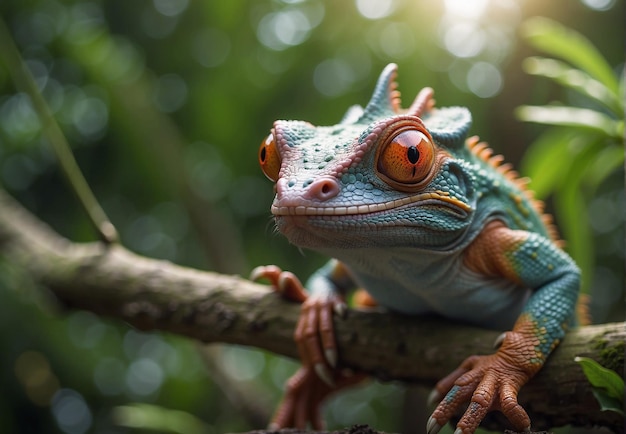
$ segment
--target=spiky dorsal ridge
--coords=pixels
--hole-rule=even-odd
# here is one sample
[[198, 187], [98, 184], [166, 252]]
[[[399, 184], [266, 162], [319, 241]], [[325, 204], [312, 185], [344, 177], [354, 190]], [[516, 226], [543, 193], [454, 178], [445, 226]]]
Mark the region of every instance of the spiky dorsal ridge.
[[553, 242], [560, 247], [564, 247], [565, 243], [560, 237], [557, 229], [554, 223], [552, 215], [544, 212], [545, 205], [543, 201], [539, 200], [534, 197], [534, 192], [528, 188], [528, 184], [531, 180], [527, 177], [520, 177], [517, 171], [515, 171], [510, 163], [504, 163], [504, 156], [497, 154], [496, 155], [486, 142], [481, 142], [477, 135], [466, 139], [467, 148], [477, 157], [488, 164], [503, 176], [507, 180], [517, 187], [520, 192], [538, 214], [541, 218], [548, 234]]
[[387, 95], [388, 95], [389, 105], [393, 111], [393, 112], [398, 113], [401, 109], [401, 93], [398, 89], [397, 74], [397, 66], [394, 65], [393, 73], [390, 79], [388, 86], [388, 90]]

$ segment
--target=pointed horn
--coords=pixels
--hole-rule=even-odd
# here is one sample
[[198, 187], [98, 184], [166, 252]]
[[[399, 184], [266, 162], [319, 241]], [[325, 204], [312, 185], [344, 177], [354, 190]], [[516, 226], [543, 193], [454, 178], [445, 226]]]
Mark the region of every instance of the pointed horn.
[[417, 117], [421, 117], [425, 113], [429, 111], [433, 108], [435, 104], [434, 95], [434, 91], [431, 87], [426, 87], [421, 90], [409, 108], [406, 114], [412, 115]]
[[396, 90], [397, 86], [395, 79], [397, 75], [397, 65], [392, 63], [385, 67], [380, 76], [375, 87], [373, 94], [363, 113], [356, 123], [368, 123], [379, 117], [386, 116], [398, 113], [400, 109], [400, 92]]

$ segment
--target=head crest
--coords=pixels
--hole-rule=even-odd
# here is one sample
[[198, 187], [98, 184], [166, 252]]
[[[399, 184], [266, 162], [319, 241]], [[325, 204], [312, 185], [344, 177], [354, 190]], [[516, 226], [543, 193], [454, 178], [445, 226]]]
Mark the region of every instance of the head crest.
[[441, 145], [450, 148], [458, 148], [462, 147], [471, 123], [471, 116], [468, 110], [462, 107], [451, 107], [438, 109], [434, 108], [435, 103], [433, 90], [427, 87], [421, 90], [409, 108], [404, 111], [401, 107], [400, 93], [397, 89], [397, 84], [395, 80], [397, 76], [397, 65], [392, 63], [384, 68], [376, 84], [372, 97], [364, 109], [359, 106], [352, 106], [343, 118], [342, 123], [347, 124], [368, 124], [377, 120], [399, 114], [407, 114], [421, 118], [436, 142]]
[[471, 115], [468, 109], [464, 107], [446, 107], [438, 109], [434, 109], [425, 114], [422, 119], [426, 127], [437, 144], [452, 149], [459, 149], [464, 147], [465, 140], [472, 121]]

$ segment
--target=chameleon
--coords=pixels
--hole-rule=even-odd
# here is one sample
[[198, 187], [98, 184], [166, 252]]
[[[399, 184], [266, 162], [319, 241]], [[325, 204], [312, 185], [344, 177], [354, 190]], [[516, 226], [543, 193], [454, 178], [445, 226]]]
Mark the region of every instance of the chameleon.
[[294, 274], [271, 265], [254, 268], [251, 279], [265, 278], [285, 297], [302, 305], [294, 336], [303, 366], [288, 380], [285, 394], [270, 427], [323, 427], [320, 407], [327, 395], [362, 380], [366, 375], [339, 369], [333, 316], [345, 312], [347, 295], [357, 289], [361, 306], [376, 306], [409, 315], [436, 314], [448, 320], [504, 331], [497, 340], [495, 354], [469, 356], [458, 368], [437, 383], [428, 401], [438, 404], [427, 422], [426, 433], [435, 434], [458, 412], [465, 412], [457, 422], [455, 434], [472, 434], [489, 411], [501, 411], [517, 431], [530, 431], [532, 422], [517, 398], [520, 388], [539, 371], [570, 326], [574, 325], [581, 275], [574, 261], [565, 253], [552, 220], [518, 174], [476, 136], [467, 136], [472, 122], [467, 107], [436, 107], [432, 88], [423, 88], [408, 108], [402, 108], [396, 81], [397, 65], [389, 64], [382, 72], [367, 106], [353, 105], [337, 125], [319, 126], [300, 120], [277, 120], [259, 149], [259, 163], [265, 175], [276, 185], [271, 211], [277, 228], [294, 246], [317, 251], [332, 258], [303, 285]]

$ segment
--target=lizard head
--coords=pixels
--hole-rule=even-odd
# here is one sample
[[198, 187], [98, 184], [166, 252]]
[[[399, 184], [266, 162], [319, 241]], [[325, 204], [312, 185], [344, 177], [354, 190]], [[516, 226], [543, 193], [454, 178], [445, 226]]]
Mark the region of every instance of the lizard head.
[[279, 230], [295, 245], [319, 250], [395, 246], [441, 249], [448, 248], [459, 239], [470, 225], [474, 212], [475, 197], [471, 173], [464, 160], [453, 157], [461, 151], [472, 119], [466, 109], [457, 107], [434, 109], [433, 91], [428, 88], [422, 90], [408, 109], [402, 110], [395, 82], [396, 65], [386, 67], [379, 79], [371, 99], [364, 109], [358, 106], [350, 108], [340, 123], [332, 126], [317, 126], [301, 121], [276, 121], [269, 136], [263, 141], [259, 150], [259, 162], [266, 176], [275, 183], [276, 196], [271, 208]]

